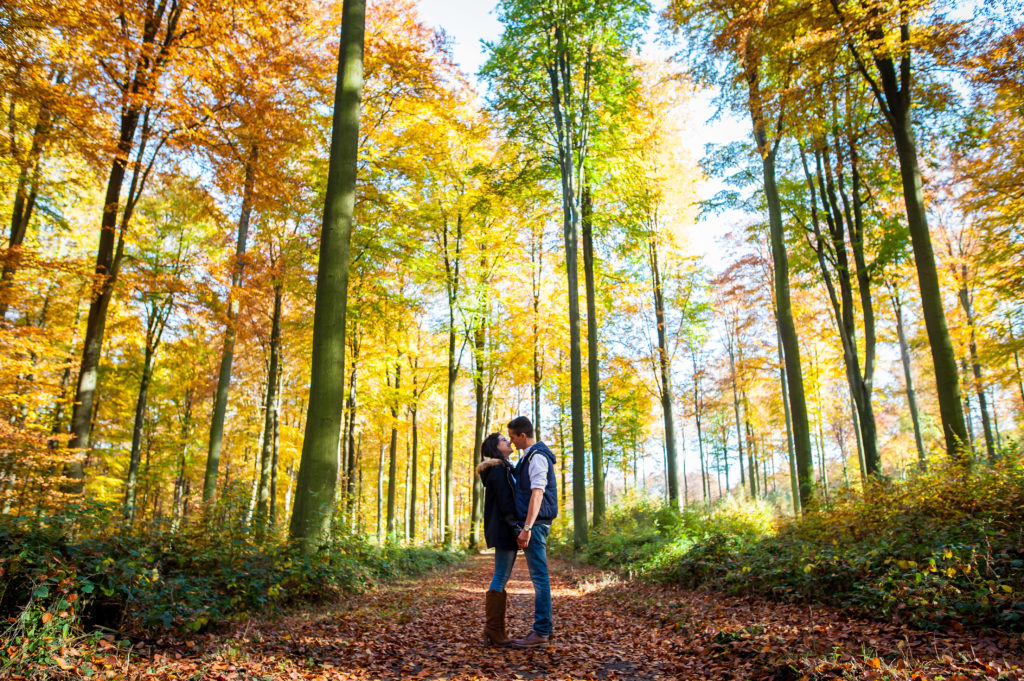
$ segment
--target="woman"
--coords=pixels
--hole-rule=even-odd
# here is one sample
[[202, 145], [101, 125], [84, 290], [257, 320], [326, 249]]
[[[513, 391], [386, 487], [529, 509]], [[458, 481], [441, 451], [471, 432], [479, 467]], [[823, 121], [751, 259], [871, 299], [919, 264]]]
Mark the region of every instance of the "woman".
[[514, 482], [511, 466], [508, 461], [512, 448], [508, 440], [499, 433], [492, 433], [482, 442], [481, 451], [483, 460], [476, 469], [484, 486], [484, 533], [487, 546], [495, 549], [494, 573], [486, 598], [486, 624], [484, 632], [485, 643], [505, 645], [510, 641], [506, 633], [505, 618], [507, 599], [505, 586], [511, 574], [517, 553], [517, 537], [520, 524], [516, 517], [514, 501]]

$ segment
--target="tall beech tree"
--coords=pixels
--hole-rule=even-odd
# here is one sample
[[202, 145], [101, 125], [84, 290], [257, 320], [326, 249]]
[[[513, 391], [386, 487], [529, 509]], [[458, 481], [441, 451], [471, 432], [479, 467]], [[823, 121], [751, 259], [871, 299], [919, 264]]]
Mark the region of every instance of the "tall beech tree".
[[[177, 56], [186, 38], [200, 31], [199, 25], [190, 26], [182, 21], [187, 9], [198, 17], [205, 8], [171, 0], [161, 0], [142, 7], [136, 5], [129, 11], [108, 7], [110, 13], [99, 14], [105, 24], [95, 27], [96, 48], [100, 53], [116, 44], [116, 51], [125, 53], [126, 59], [117, 61], [118, 69], [104, 69], [119, 101], [116, 116], [118, 123], [117, 140], [112, 149], [112, 160], [107, 178], [94, 271], [94, 280], [74, 398], [69, 448], [86, 452], [90, 445], [92, 418], [98, 379], [98, 370], [110, 301], [113, 295], [124, 252], [124, 236], [130, 222], [135, 203], [144, 187], [156, 155], [163, 143], [159, 141], [147, 164], [146, 146], [155, 125], [153, 99], [170, 64]], [[84, 462], [78, 458], [67, 467], [65, 474], [69, 481], [66, 489], [73, 494], [84, 490]], [[130, 168], [132, 172], [129, 194], [122, 208], [121, 198], [126, 174]], [[138, 150], [134, 164], [131, 159], [138, 138]]]
[[366, 8], [364, 0], [344, 0], [327, 183], [316, 290], [309, 403], [289, 535], [306, 553], [315, 550], [329, 530], [337, 475], [337, 459], [344, 394], [345, 343], [349, 252], [355, 203], [359, 142], [359, 124], [363, 79], [363, 61]]
[[940, 414], [948, 455], [959, 462], [968, 463], [970, 458], [963, 451], [968, 442], [955, 354], [949, 332], [928, 221], [917, 141], [913, 123], [914, 77], [913, 58], [925, 42], [947, 40], [955, 35], [956, 27], [951, 25], [931, 25], [926, 27], [916, 23], [926, 9], [918, 3], [890, 2], [886, 0], [872, 0], [868, 2], [850, 2], [846, 0], [828, 0], [839, 28], [839, 37], [852, 55], [856, 70], [867, 83], [888, 126], [896, 147], [907, 220], [912, 244], [924, 319], [931, 349]]
[[492, 103], [504, 117], [508, 130], [553, 168], [560, 182], [568, 303], [570, 354], [570, 403], [573, 467], [573, 509], [574, 547], [580, 548], [587, 543], [586, 462], [583, 408], [582, 361], [578, 291], [578, 248], [585, 166], [596, 121], [599, 101], [614, 101], [628, 70], [626, 58], [630, 49], [638, 42], [650, 6], [642, 0], [619, 3], [572, 0], [546, 0], [540, 3], [523, 0], [502, 0], [497, 11], [504, 28], [500, 40], [487, 45], [492, 53], [482, 72], [494, 84]]
[[[763, 189], [769, 216], [769, 231], [775, 283], [775, 302], [779, 328], [783, 346], [802, 508], [807, 509], [814, 495], [814, 478], [809, 426], [798, 339], [791, 304], [789, 266], [776, 173], [776, 163], [786, 115], [784, 93], [788, 85], [786, 75], [792, 69], [791, 56], [780, 50], [782, 44], [778, 14], [785, 9], [773, 4], [751, 4], [737, 0], [717, 0], [713, 2], [692, 2], [688, 0], [674, 0], [665, 11], [665, 17], [675, 26], [696, 39], [690, 49], [708, 49], [710, 54], [728, 63], [724, 84], [728, 89], [743, 88], [746, 95], [742, 105], [751, 119], [754, 141], [762, 169]], [[789, 25], [783, 25], [781, 32], [788, 35]], [[707, 71], [714, 73], [716, 65], [710, 64]]]

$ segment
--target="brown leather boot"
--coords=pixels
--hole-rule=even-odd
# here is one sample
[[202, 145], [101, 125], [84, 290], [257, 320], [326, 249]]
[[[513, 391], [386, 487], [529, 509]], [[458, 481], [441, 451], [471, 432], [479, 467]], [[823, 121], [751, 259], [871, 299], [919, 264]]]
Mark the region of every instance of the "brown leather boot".
[[507, 635], [505, 621], [507, 598], [507, 593], [504, 591], [488, 590], [486, 594], [486, 623], [484, 631], [484, 639], [487, 644], [506, 646], [510, 640]]

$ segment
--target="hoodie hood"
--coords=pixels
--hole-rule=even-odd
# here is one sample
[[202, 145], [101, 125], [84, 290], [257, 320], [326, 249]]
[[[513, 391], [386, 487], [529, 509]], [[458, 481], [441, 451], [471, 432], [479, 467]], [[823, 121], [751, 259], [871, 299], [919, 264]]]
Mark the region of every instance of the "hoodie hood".
[[481, 476], [485, 471], [493, 467], [501, 465], [505, 460], [494, 458], [489, 458], [480, 463], [476, 468], [476, 473]]

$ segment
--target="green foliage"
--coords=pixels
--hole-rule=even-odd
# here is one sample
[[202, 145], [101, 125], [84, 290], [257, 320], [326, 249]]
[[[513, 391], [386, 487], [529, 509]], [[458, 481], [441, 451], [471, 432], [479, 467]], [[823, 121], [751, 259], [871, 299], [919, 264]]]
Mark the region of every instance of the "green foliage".
[[139, 631], [168, 630], [198, 632], [249, 612], [268, 613], [297, 602], [322, 600], [458, 560], [458, 553], [425, 547], [408, 548], [393, 544], [378, 546], [362, 535], [336, 535], [316, 553], [307, 555], [284, 543], [255, 544], [242, 518], [211, 523], [199, 522], [173, 532], [168, 525], [153, 525], [137, 531], [117, 527], [120, 510], [113, 506], [78, 506], [56, 515], [27, 518], [0, 516], [0, 616], [7, 621], [6, 641], [21, 640], [23, 644], [0, 652], [0, 669], [26, 663], [29, 656], [44, 662], [61, 648], [99, 628]]
[[705, 514], [690, 509], [677, 515], [649, 503], [616, 509], [601, 535], [595, 536], [585, 558], [600, 565], [621, 565], [644, 577], [696, 587], [705, 585], [731, 592], [785, 599], [805, 599], [850, 608], [871, 617], [897, 617], [919, 627], [938, 627], [950, 621], [1024, 631], [1024, 467], [1019, 460], [969, 472], [954, 466], [919, 474], [904, 482], [876, 481], [863, 494], [850, 490], [833, 498], [832, 503], [798, 519], [771, 521], [767, 505], [734, 500]]

